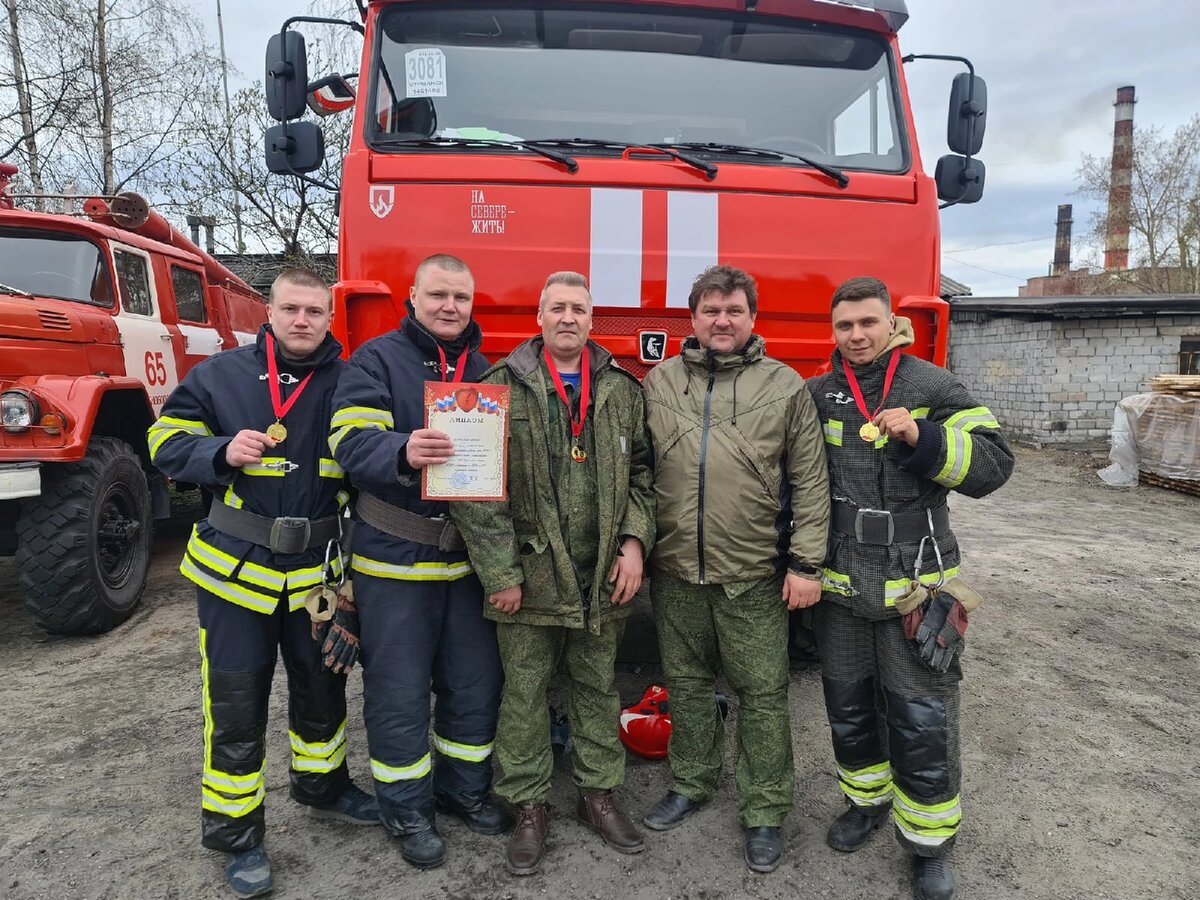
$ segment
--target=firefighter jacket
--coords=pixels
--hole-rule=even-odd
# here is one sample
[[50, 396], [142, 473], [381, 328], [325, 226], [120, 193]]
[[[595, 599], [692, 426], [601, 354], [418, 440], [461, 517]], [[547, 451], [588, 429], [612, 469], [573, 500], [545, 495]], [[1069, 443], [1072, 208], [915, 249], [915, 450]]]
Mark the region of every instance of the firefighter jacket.
[[[831, 371], [809, 380], [808, 385], [819, 411], [828, 460], [833, 502], [900, 515], [943, 507], [951, 490], [979, 498], [1001, 487], [1011, 475], [1014, 460], [991, 410], [978, 404], [950, 372], [924, 360], [906, 354], [901, 358], [883, 408], [907, 407], [921, 430], [916, 449], [884, 436], [870, 443], [858, 436], [865, 421], [853, 399], [840, 351], [833, 351]], [[852, 535], [831, 531], [823, 576], [824, 599], [843, 604], [866, 618], [881, 619], [896, 615], [895, 601], [910, 591], [920, 544], [918, 540], [898, 540], [887, 546], [862, 544]], [[890, 354], [914, 343], [910, 321], [898, 316], [894, 336], [875, 362], [854, 369], [868, 412], [878, 408]], [[952, 531], [937, 539], [947, 579], [959, 573], [960, 551]], [[920, 572], [920, 581], [933, 584], [941, 577], [932, 549], [927, 543]]]
[[[288, 437], [265, 453], [260, 463], [232, 469], [225, 461], [226, 444], [242, 429], [263, 431], [276, 420], [267, 379], [266, 336], [269, 324], [260, 329], [256, 343], [216, 354], [194, 367], [168, 398], [157, 421], [147, 431], [152, 462], [171, 479], [202, 485], [213, 494], [214, 501], [270, 518], [287, 516], [317, 519], [338, 514], [347, 501], [342, 469], [333, 461], [324, 440], [334, 391], [345, 365], [339, 358], [342, 346], [330, 336], [303, 362], [288, 361], [276, 348], [281, 397], [285, 401], [311, 371], [312, 378], [284, 419]], [[302, 608], [304, 596], [321, 580], [326, 548], [312, 548], [293, 555], [275, 555], [270, 549], [217, 531], [204, 519], [195, 526], [179, 570], [200, 587], [228, 601], [270, 615], [283, 595], [291, 611]], [[330, 560], [335, 572], [340, 571], [340, 559]]]
[[583, 463], [572, 460], [568, 418], [543, 360], [543, 339], [539, 336], [527, 341], [485, 375], [483, 381], [511, 386], [507, 471], [509, 500], [502, 502], [460, 502], [451, 504], [451, 512], [464, 535], [473, 564], [487, 595], [522, 584], [522, 607], [512, 616], [486, 605], [485, 615], [501, 622], [586, 628], [598, 634], [603, 623], [628, 614], [629, 607], [612, 605], [608, 576], [623, 538], [637, 537], [648, 554], [654, 542], [654, 500], [642, 392], [636, 379], [616, 364], [608, 350], [588, 342], [592, 397], [578, 445], [588, 454]]
[[817, 413], [798, 373], [766, 355], [764, 340], [755, 334], [740, 353], [716, 353], [702, 348], [694, 336], [685, 340], [681, 354], [655, 367], [644, 379], [648, 427], [653, 447], [657, 506], [657, 534], [652, 566], [686, 582], [722, 584], [754, 581], [777, 574], [790, 565], [819, 571], [827, 539], [829, 499], [826, 465]]
[[[448, 516], [447, 502], [422, 500], [420, 471], [409, 467], [405, 450], [410, 433], [424, 427], [424, 382], [433, 381], [476, 382], [490, 364], [478, 350], [483, 334], [473, 320], [455, 344], [442, 343], [420, 324], [410, 310], [398, 328], [367, 342], [354, 352], [336, 393], [328, 446], [354, 486], [390, 504], [428, 518]], [[424, 581], [455, 580], [472, 573], [466, 550], [450, 551], [388, 535], [359, 520], [354, 525], [352, 570], [381, 578]], [[467, 355], [462, 377], [458, 377], [457, 366], [464, 351]]]

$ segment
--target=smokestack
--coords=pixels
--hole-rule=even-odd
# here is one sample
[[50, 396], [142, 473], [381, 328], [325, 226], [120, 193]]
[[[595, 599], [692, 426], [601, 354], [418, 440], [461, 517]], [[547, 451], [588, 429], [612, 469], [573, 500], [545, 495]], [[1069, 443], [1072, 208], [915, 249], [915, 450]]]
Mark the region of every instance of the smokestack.
[[1058, 212], [1056, 226], [1056, 235], [1053, 266], [1051, 274], [1055, 276], [1066, 275], [1070, 272], [1071, 254], [1072, 226], [1072, 204], [1058, 205]]
[[1135, 86], [1118, 87], [1115, 105], [1115, 117], [1104, 267], [1106, 271], [1128, 269], [1129, 226], [1133, 159], [1133, 116], [1135, 100]]

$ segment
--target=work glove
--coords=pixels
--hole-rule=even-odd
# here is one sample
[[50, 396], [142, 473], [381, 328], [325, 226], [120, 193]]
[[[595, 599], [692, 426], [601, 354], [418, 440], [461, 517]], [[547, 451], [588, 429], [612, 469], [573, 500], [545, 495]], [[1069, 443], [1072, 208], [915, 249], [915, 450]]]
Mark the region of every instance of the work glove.
[[968, 625], [968, 614], [962, 603], [945, 590], [934, 593], [905, 615], [903, 620], [905, 634], [915, 654], [935, 672], [946, 673], [955, 655], [965, 644], [965, 635]]
[[347, 582], [338, 589], [331, 617], [324, 620], [313, 619], [312, 628], [313, 637], [318, 642], [324, 665], [336, 674], [348, 673], [352, 670], [358, 658], [360, 649], [360, 624], [351, 584]]

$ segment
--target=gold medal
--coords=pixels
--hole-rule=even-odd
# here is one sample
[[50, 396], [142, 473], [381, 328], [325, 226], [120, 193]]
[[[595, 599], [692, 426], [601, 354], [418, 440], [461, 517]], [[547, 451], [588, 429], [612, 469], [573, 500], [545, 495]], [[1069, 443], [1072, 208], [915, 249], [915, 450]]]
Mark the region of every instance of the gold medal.
[[277, 443], [286, 440], [288, 432], [285, 426], [281, 422], [277, 421], [267, 427], [265, 434], [270, 438]]
[[869, 421], [862, 425], [859, 431], [859, 436], [863, 441], [873, 443], [880, 437], [880, 430], [873, 422]]
[[585, 451], [580, 446], [574, 446], [571, 451], [571, 456], [574, 462], [581, 463], [586, 461], [588, 457]]

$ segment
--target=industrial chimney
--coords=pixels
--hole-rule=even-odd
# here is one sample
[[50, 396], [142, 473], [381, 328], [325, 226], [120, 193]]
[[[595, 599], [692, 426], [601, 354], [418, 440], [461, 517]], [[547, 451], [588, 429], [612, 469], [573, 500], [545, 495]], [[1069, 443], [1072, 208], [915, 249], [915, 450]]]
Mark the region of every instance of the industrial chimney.
[[1106, 242], [1104, 266], [1105, 270], [1121, 270], [1129, 268], [1129, 232], [1133, 154], [1133, 115], [1135, 100], [1135, 86], [1124, 86], [1117, 89], [1115, 108], [1115, 120], [1106, 234]]
[[1051, 273], [1054, 277], [1068, 274], [1070, 270], [1071, 258], [1072, 224], [1073, 226], [1072, 212], [1073, 208], [1071, 204], [1058, 205], [1058, 213], [1056, 227], [1056, 235], [1053, 264]]

